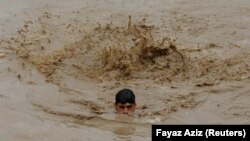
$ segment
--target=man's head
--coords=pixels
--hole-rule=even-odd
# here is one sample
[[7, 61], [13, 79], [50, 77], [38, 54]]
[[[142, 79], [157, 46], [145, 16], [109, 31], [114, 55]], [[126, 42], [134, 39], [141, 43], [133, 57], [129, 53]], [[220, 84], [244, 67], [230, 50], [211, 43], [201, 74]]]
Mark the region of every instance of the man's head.
[[130, 114], [134, 112], [135, 110], [136, 104], [135, 100], [135, 96], [132, 90], [128, 89], [122, 89], [124, 90], [120, 90], [116, 95], [115, 110], [116, 108], [117, 113], [122, 114]]

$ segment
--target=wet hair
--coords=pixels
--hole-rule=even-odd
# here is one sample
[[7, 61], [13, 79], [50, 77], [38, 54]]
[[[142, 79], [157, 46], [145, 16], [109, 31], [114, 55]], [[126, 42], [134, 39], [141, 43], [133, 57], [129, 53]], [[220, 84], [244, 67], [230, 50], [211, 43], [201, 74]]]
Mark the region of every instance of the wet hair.
[[132, 90], [128, 89], [123, 89], [119, 91], [118, 92], [116, 95], [116, 100], [115, 104], [122, 103], [120, 104], [132, 103], [130, 104], [135, 104], [135, 96]]

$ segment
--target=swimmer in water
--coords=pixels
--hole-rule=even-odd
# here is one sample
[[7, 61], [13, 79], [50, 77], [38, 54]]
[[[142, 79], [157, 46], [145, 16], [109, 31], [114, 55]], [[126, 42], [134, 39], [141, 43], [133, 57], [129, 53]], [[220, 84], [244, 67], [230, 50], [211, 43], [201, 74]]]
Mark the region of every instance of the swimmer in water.
[[116, 95], [116, 101], [114, 105], [117, 113], [122, 114], [128, 114], [130, 115], [134, 113], [136, 107], [135, 96], [132, 90], [128, 89], [123, 89], [119, 91]]

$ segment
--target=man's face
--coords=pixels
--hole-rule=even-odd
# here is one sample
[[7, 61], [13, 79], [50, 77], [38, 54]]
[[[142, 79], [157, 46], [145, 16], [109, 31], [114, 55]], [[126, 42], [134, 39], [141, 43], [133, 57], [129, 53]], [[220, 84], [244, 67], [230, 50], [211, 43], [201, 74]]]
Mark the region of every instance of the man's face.
[[134, 103], [125, 103], [127, 104], [117, 103], [119, 104], [115, 104], [115, 108], [117, 112], [117, 113], [122, 114], [132, 114], [135, 110], [136, 104]]

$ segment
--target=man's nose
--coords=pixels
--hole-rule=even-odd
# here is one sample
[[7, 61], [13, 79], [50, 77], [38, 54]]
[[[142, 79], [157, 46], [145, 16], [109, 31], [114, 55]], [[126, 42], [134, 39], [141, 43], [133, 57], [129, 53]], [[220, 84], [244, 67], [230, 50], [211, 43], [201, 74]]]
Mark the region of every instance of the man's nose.
[[129, 111], [127, 107], [125, 107], [123, 111], [124, 114], [128, 114]]

